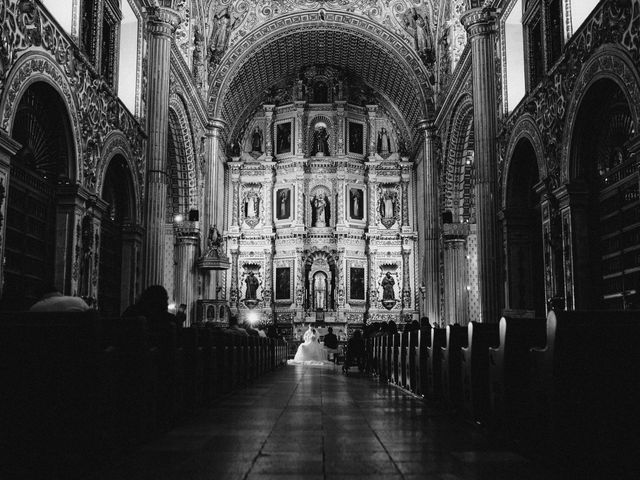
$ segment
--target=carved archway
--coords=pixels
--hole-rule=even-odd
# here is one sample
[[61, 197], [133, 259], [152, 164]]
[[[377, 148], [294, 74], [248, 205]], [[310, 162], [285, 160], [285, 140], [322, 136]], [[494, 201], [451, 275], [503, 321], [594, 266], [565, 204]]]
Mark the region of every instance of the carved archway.
[[[368, 83], [371, 87], [398, 107], [403, 117], [401, 121], [412, 134], [407, 137], [417, 137], [418, 131], [413, 127], [420, 118], [428, 117], [432, 108], [431, 91], [427, 70], [420, 58], [402, 38], [379, 24], [359, 15], [349, 13], [322, 10], [296, 13], [283, 16], [266, 23], [234, 45], [221, 60], [210, 82], [209, 101], [209, 113], [212, 118], [223, 118], [230, 126], [232, 132], [236, 122], [243, 123], [246, 116], [256, 108], [256, 92], [264, 92], [274, 81], [297, 72], [305, 65], [318, 64], [329, 64], [341, 68], [348, 68]], [[295, 50], [296, 55], [280, 54]], [[352, 54], [359, 51], [356, 63]]]
[[443, 176], [444, 204], [444, 210], [452, 213], [452, 222], [457, 223], [464, 221], [473, 222], [475, 217], [474, 179], [475, 175], [474, 168], [474, 140], [473, 117], [473, 107], [471, 98], [466, 95], [460, 99], [452, 117], [446, 151], [446, 156]]
[[540, 159], [536, 150], [528, 135], [522, 134], [512, 149], [508, 162], [509, 167], [505, 176], [505, 207], [503, 211], [507, 286], [506, 306], [510, 309], [532, 312], [535, 316], [541, 317], [545, 315], [544, 265], [542, 235], [542, 216], [540, 206], [540, 198], [535, 189], [540, 177], [539, 169]]
[[638, 126], [640, 118], [639, 106], [637, 100], [640, 96], [640, 79], [632, 61], [624, 51], [617, 47], [608, 45], [599, 49], [582, 68], [575, 84], [564, 124], [563, 140], [563, 155], [562, 178], [564, 182], [569, 182], [578, 175], [579, 160], [574, 147], [575, 127], [579, 109], [583, 105], [585, 96], [594, 84], [601, 80], [607, 79], [616, 84], [626, 98], [634, 124]]
[[[21, 57], [14, 65], [8, 76], [0, 104], [0, 127], [12, 134], [19, 104], [27, 90], [36, 83], [45, 83], [55, 92], [60, 101], [59, 107], [66, 117], [69, 124], [69, 137], [72, 154], [68, 159], [68, 165], [69, 179], [75, 183], [82, 183], [84, 169], [79, 167], [83, 152], [82, 141], [83, 137], [74, 94], [65, 74], [46, 54], [29, 52]], [[97, 157], [92, 160], [97, 162]]]
[[[67, 293], [72, 289], [71, 269], [74, 262], [78, 262], [78, 250], [66, 249], [68, 239], [76, 231], [75, 214], [70, 214], [61, 199], [75, 198], [75, 163], [73, 134], [63, 99], [50, 83], [33, 81], [22, 92], [22, 96], [15, 101], [15, 111], [12, 112], [10, 130], [13, 138], [23, 146], [12, 159], [7, 204], [6, 234], [4, 271], [5, 285], [4, 296], [15, 296], [18, 308], [26, 308], [43, 293], [43, 289], [55, 283]], [[58, 231], [58, 216], [68, 221], [64, 223], [66, 231]]]

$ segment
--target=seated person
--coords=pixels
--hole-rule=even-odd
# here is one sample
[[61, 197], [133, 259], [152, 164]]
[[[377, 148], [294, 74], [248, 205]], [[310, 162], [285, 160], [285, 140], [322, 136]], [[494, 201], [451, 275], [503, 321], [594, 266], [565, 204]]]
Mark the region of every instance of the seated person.
[[328, 333], [324, 337], [324, 346], [327, 350], [329, 360], [335, 359], [338, 352], [338, 347], [339, 345], [337, 336], [333, 332], [332, 327], [328, 327]]
[[82, 298], [78, 297], [64, 295], [54, 286], [49, 286], [43, 289], [40, 300], [30, 307], [29, 311], [36, 312], [81, 312], [91, 309]]
[[360, 331], [356, 330], [351, 338], [347, 342], [345, 363], [343, 368], [346, 372], [350, 365], [358, 364], [360, 370], [364, 370], [365, 362], [365, 344]]

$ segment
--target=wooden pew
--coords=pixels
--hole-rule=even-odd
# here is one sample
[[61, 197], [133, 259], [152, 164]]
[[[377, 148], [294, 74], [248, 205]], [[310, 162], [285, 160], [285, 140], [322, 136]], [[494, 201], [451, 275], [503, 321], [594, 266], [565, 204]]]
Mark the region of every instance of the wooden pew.
[[557, 464], [570, 470], [573, 474], [612, 478], [628, 475], [629, 470], [639, 472], [640, 462], [637, 449], [637, 437], [640, 426], [640, 377], [637, 370], [640, 363], [640, 316], [637, 311], [612, 312], [551, 311], [547, 316], [546, 347], [532, 349], [533, 371], [531, 395], [534, 407], [536, 439], [545, 442], [532, 445], [544, 457], [555, 459]]
[[408, 374], [409, 336], [409, 332], [404, 330], [401, 334], [400, 343], [400, 351], [399, 360], [400, 364], [399, 373], [399, 384], [404, 388], [408, 388]]
[[442, 362], [442, 353], [441, 348], [446, 344], [446, 329], [442, 328], [431, 328], [431, 338], [430, 343], [427, 347], [426, 372], [427, 384], [427, 392], [429, 397], [433, 399], [441, 399], [443, 394], [443, 390], [441, 370]]
[[441, 347], [442, 357], [442, 386], [443, 396], [445, 403], [454, 408], [460, 408], [462, 404], [462, 385], [461, 362], [461, 348], [467, 346], [468, 338], [468, 331], [466, 327], [456, 324], [446, 326], [446, 336], [445, 345]]
[[529, 396], [532, 365], [529, 350], [534, 347], [544, 345], [546, 336], [546, 318], [521, 318], [503, 317], [499, 323], [499, 345], [494, 348], [489, 348], [489, 388], [492, 428], [501, 434], [519, 443], [523, 443], [528, 431], [525, 425], [529, 425], [533, 422]]
[[390, 368], [391, 376], [390, 381], [397, 386], [401, 384], [400, 378], [401, 368], [400, 364], [401, 344], [401, 333], [396, 333], [390, 336], [391, 346], [391, 370]]
[[463, 409], [465, 417], [478, 424], [487, 425], [490, 418], [489, 367], [489, 348], [497, 346], [499, 341], [498, 323], [486, 323], [470, 322], [467, 327], [467, 347], [461, 348], [461, 367], [463, 394]]
[[432, 332], [432, 326], [424, 327], [417, 331], [417, 341], [415, 361], [415, 379], [416, 377], [414, 393], [418, 395], [424, 396], [428, 395], [428, 384], [427, 365], [429, 358], [428, 348], [431, 344]]
[[406, 375], [405, 388], [418, 395], [416, 361], [418, 354], [419, 330], [413, 330], [407, 333], [407, 337], [405, 361], [405, 369]]

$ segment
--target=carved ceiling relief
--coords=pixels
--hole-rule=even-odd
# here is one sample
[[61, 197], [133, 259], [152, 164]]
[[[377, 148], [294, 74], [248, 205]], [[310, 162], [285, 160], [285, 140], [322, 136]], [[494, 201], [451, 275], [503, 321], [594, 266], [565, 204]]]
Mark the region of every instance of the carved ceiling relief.
[[214, 0], [209, 3], [207, 14], [207, 30], [205, 34], [208, 40], [208, 49], [211, 65], [215, 68], [227, 49], [233, 46], [264, 24], [286, 14], [323, 9], [360, 14], [387, 28], [402, 38], [409, 45], [413, 46], [426, 63], [430, 62], [433, 50], [435, 26], [439, 1], [428, 0], [419, 2], [408, 0], [331, 0], [327, 1], [271, 0], [260, 1], [254, 0]]

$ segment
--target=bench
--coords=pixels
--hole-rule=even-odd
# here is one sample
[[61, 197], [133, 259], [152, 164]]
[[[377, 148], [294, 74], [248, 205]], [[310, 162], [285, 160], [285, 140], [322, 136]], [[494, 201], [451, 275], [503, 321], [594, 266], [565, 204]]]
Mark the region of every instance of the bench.
[[470, 322], [467, 327], [467, 347], [461, 348], [461, 366], [463, 397], [463, 408], [465, 417], [477, 424], [487, 425], [490, 418], [489, 365], [489, 348], [497, 346], [499, 341], [498, 323], [486, 323]]
[[468, 331], [466, 327], [456, 324], [446, 326], [446, 331], [445, 344], [441, 348], [442, 362], [441, 369], [443, 397], [446, 405], [456, 408], [460, 408], [462, 404], [462, 386], [461, 363], [461, 348], [467, 346], [468, 338]]

